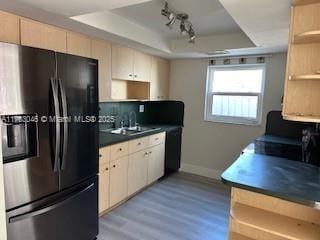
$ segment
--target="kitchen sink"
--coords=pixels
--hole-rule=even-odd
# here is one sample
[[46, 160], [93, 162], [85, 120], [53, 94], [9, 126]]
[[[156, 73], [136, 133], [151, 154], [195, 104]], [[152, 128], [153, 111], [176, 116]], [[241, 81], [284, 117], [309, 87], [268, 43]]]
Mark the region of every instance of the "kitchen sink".
[[149, 132], [160, 130], [160, 128], [152, 127], [144, 127], [139, 126], [135, 127], [128, 127], [124, 128], [112, 129], [100, 130], [101, 132], [105, 132], [120, 135], [131, 136], [135, 135], [142, 134]]

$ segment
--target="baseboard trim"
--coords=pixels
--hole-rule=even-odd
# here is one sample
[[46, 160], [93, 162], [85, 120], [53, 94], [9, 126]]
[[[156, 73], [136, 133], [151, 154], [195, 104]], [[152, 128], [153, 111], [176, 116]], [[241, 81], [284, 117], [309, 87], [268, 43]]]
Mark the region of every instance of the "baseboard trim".
[[181, 166], [180, 171], [183, 172], [195, 174], [201, 176], [207, 177], [212, 179], [216, 179], [220, 180], [220, 177], [222, 173], [222, 171], [217, 170], [203, 167], [195, 165], [185, 163], [181, 163]]

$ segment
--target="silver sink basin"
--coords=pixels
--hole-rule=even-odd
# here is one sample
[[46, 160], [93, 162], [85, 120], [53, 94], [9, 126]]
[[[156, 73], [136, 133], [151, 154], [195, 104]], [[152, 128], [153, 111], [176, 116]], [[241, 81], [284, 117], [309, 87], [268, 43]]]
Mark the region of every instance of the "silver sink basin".
[[148, 127], [144, 127], [138, 126], [140, 127], [136, 127], [122, 128], [115, 129], [99, 130], [102, 132], [106, 132], [119, 135], [131, 136], [135, 135], [142, 134], [149, 132], [160, 130], [160, 128]]

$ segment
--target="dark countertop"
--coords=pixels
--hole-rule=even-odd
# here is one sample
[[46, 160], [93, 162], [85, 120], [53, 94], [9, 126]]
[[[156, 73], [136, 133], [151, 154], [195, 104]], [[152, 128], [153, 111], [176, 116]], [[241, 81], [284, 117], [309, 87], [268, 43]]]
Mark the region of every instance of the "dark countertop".
[[148, 136], [162, 132], [177, 129], [175, 128], [180, 128], [183, 126], [171, 125], [162, 125], [152, 124], [148, 124], [146, 125], [142, 125], [142, 126], [158, 128], [160, 129], [141, 134], [133, 135], [134, 136], [129, 136], [114, 134], [106, 132], [99, 132], [99, 148], [123, 142], [143, 137]]
[[222, 174], [221, 178], [223, 183], [235, 187], [272, 196], [292, 202], [306, 205], [315, 208], [320, 209], [320, 168], [315, 166], [300, 162], [292, 161], [282, 158], [250, 153], [244, 153]]
[[283, 144], [287, 144], [291, 145], [300, 146], [302, 145], [302, 143], [301, 139], [287, 138], [271, 135], [263, 135], [259, 137], [254, 141], [273, 142], [271, 143]]

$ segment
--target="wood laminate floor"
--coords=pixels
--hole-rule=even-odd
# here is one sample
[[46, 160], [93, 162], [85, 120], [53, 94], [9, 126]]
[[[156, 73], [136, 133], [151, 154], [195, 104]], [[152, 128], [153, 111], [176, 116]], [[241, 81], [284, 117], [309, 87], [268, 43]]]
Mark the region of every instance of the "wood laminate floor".
[[220, 182], [205, 178], [183, 173], [177, 173], [156, 183], [127, 202], [104, 216], [100, 218], [100, 234], [97, 240], [226, 240], [228, 231], [229, 208], [230, 200], [230, 190]]

